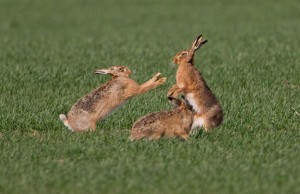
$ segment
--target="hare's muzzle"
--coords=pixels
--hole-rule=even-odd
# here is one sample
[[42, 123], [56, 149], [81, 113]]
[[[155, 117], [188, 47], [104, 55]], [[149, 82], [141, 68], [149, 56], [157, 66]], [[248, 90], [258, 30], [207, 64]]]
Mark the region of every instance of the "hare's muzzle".
[[178, 64], [179, 60], [177, 56], [176, 55], [173, 59], [173, 63], [175, 64]]

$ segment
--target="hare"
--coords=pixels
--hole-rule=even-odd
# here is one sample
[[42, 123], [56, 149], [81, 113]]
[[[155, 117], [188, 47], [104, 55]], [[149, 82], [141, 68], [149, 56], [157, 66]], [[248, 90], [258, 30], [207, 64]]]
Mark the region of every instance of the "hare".
[[191, 129], [193, 121], [193, 109], [191, 105], [185, 100], [180, 100], [169, 96], [169, 100], [176, 106], [177, 106], [174, 110], [155, 112], [142, 117], [135, 122], [131, 130], [130, 141], [139, 140], [145, 138], [150, 139], [158, 139], [163, 136], [170, 137], [174, 137], [178, 136], [183, 138], [185, 140], [189, 140], [189, 133]]
[[131, 70], [124, 66], [113, 66], [107, 69], [101, 69], [93, 71], [96, 74], [108, 74], [113, 77], [103, 85], [92, 91], [85, 96], [80, 99], [73, 105], [71, 109], [66, 116], [65, 114], [61, 114], [59, 117], [68, 128], [73, 131], [85, 131], [90, 130], [94, 131], [96, 128], [96, 122], [106, 117], [110, 114], [116, 109], [122, 106], [126, 101], [135, 96], [137, 96], [157, 87], [157, 86], [162, 84], [166, 81], [165, 77], [160, 78], [160, 73], [158, 73], [151, 79], [144, 83], [145, 84], [140, 85], [135, 81], [130, 78]]
[[202, 40], [202, 34], [196, 38], [189, 50], [185, 50], [177, 53], [173, 58], [173, 62], [178, 65], [178, 69], [176, 75], [176, 84], [172, 86], [168, 92], [168, 97], [175, 97], [182, 93], [189, 102], [193, 108], [195, 112], [194, 118], [194, 122], [192, 128], [192, 133], [196, 132], [195, 128], [204, 126], [205, 131], [208, 132], [212, 129], [218, 126], [222, 123], [223, 119], [223, 114], [221, 106], [217, 98], [216, 97], [207, 85], [203, 77], [199, 71], [194, 64], [194, 52], [207, 42], [207, 40]]

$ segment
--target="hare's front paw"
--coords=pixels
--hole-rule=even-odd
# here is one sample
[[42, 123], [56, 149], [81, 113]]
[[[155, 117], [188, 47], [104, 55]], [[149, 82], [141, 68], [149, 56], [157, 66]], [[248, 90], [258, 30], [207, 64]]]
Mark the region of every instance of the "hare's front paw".
[[170, 97], [174, 96], [175, 91], [179, 89], [178, 88], [177, 84], [173, 85], [169, 90], [167, 96]]
[[154, 82], [157, 83], [159, 85], [160, 85], [166, 82], [167, 78], [165, 77], [161, 77], [163, 78], [160, 78], [156, 81]]
[[161, 77], [161, 73], [157, 73], [152, 79], [152, 81], [153, 81], [158, 85], [160, 85], [166, 82], [166, 78], [165, 77]]
[[152, 79], [154, 81], [156, 81], [160, 79], [161, 73], [157, 73]]

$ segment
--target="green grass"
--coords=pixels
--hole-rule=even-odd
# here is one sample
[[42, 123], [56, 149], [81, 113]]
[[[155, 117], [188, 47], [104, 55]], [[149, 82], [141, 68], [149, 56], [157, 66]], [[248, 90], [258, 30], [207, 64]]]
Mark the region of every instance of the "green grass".
[[[300, 132], [300, 46], [299, 2], [290, 0], [284, 1], [211, 1], [131, 0], [125, 1], [39, 0], [0, 0], [0, 193], [206, 193], [300, 193]], [[188, 48], [195, 37], [201, 33], [210, 41], [197, 52], [195, 61], [209, 85], [221, 102], [225, 113], [224, 123], [210, 134], [202, 132], [188, 143], [177, 139], [163, 139], [151, 142], [146, 141], [128, 142], [129, 128], [137, 118], [151, 112], [171, 108], [166, 98], [167, 91], [175, 81], [176, 66], [171, 65], [171, 59], [176, 52]], [[128, 65], [133, 71], [132, 78], [141, 83], [152, 77], [158, 71], [168, 78], [168, 82], [155, 90], [131, 100], [122, 108], [98, 125], [96, 132], [79, 134], [69, 132], [58, 119], [58, 114], [67, 112], [77, 99], [106, 81], [109, 77], [92, 75], [94, 69], [112, 65]]]

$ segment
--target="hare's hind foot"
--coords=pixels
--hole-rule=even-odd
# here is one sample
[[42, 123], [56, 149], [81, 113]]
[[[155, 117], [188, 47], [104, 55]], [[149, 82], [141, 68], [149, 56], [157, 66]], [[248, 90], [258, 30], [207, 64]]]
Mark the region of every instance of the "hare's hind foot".
[[186, 141], [189, 140], [189, 134], [185, 133], [178, 135]]
[[77, 132], [81, 132], [79, 133], [86, 132], [94, 132], [96, 129], [96, 123], [92, 122], [87, 123], [83, 122], [82, 122], [80, 126], [79, 124], [77, 125], [75, 130], [72, 131]]
[[152, 134], [149, 138], [148, 136], [148, 140], [157, 140], [161, 138], [163, 136], [160, 134]]
[[140, 140], [144, 138], [144, 136], [138, 136], [130, 135], [129, 140], [132, 141]]
[[221, 109], [217, 109], [213, 112], [212, 113], [214, 114], [211, 114], [207, 117], [205, 118], [204, 127], [204, 128], [206, 132], [210, 132], [215, 128], [221, 125], [223, 121], [223, 114]]
[[152, 135], [147, 137], [146, 135], [130, 135], [130, 138], [129, 136], [130, 141], [140, 140], [146, 138], [144, 139], [151, 140], [157, 140], [161, 138], [161, 135], [159, 134], [152, 134]]

